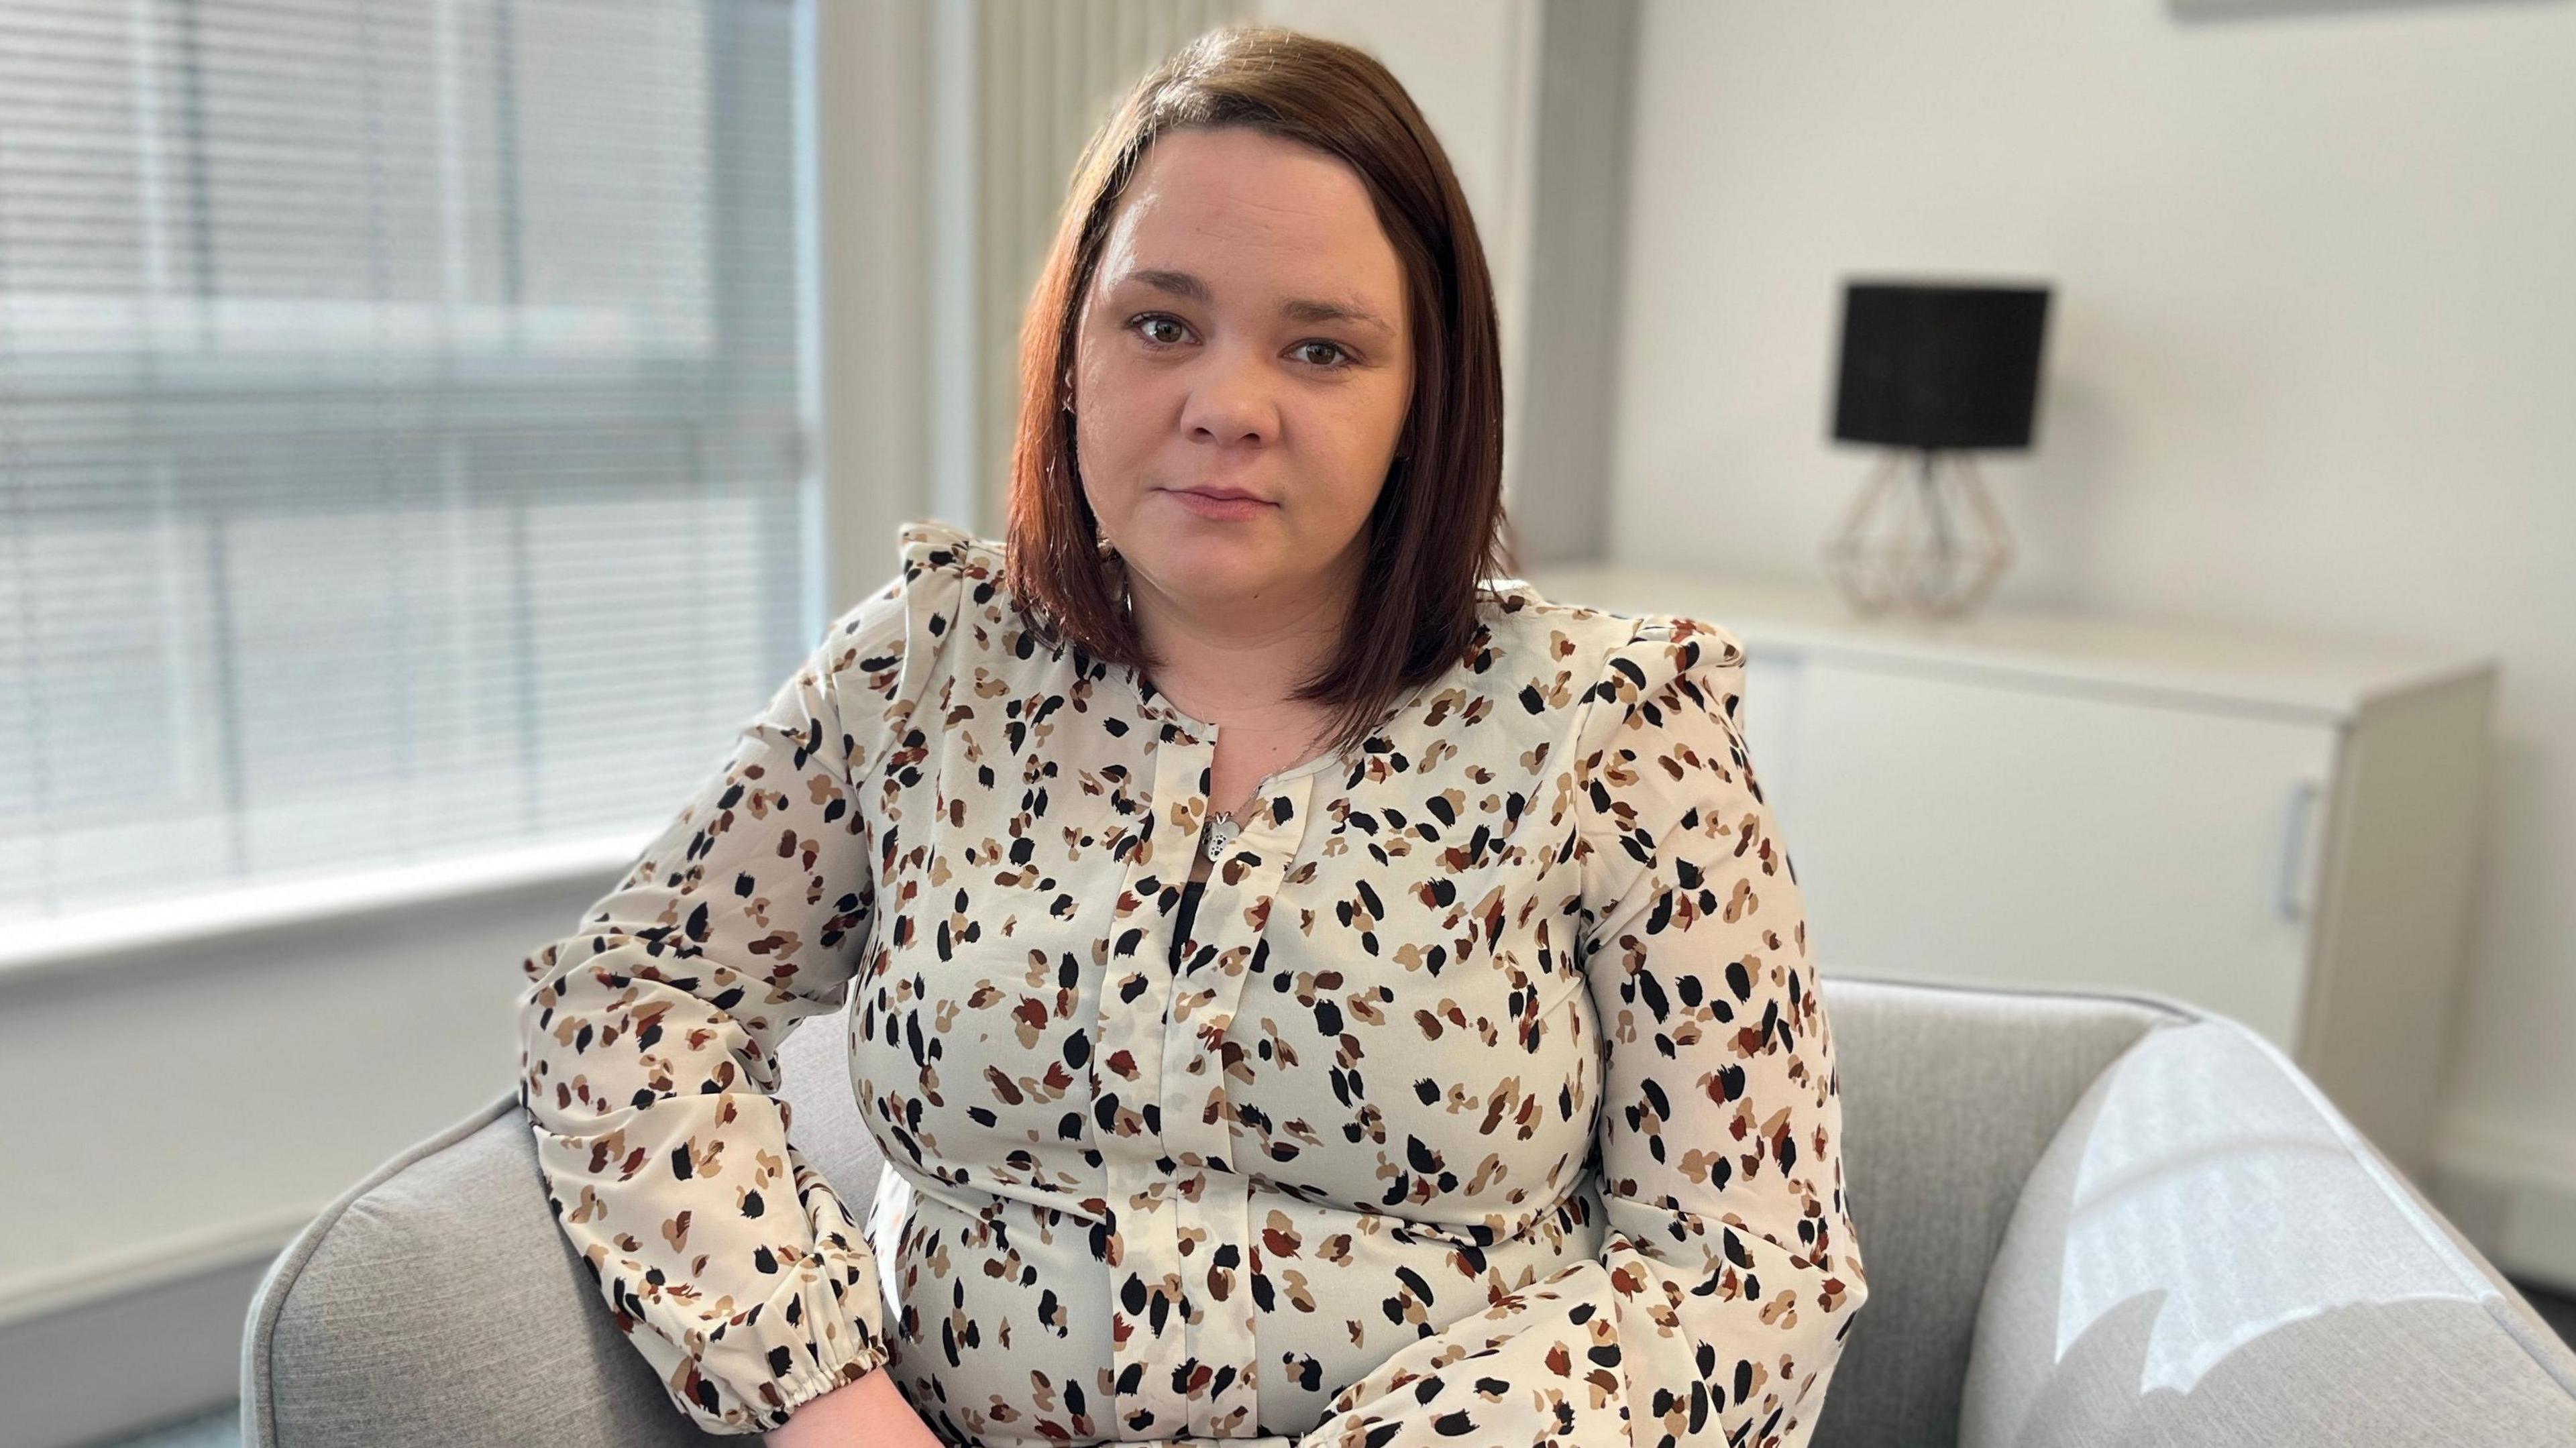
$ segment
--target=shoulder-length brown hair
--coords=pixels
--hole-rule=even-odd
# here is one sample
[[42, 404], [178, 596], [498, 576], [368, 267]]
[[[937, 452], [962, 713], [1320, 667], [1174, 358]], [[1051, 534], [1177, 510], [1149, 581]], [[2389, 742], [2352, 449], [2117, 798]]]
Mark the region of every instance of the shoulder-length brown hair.
[[1069, 379], [1083, 300], [1094, 276], [1111, 216], [1151, 144], [1171, 131], [1242, 126], [1306, 145], [1342, 160], [1359, 174], [1402, 266], [1415, 362], [1412, 402], [1385, 483], [1368, 522], [1368, 572], [1334, 658], [1293, 697], [1332, 704], [1340, 747], [1357, 745], [1397, 697], [1443, 673], [1476, 639], [1479, 581], [1511, 569], [1501, 495], [1503, 393], [1498, 327], [1489, 272], [1468, 205], [1439, 142], [1402, 85], [1371, 55], [1350, 46], [1280, 28], [1241, 26], [1210, 31], [1174, 53], [1124, 97], [1080, 156], [1052, 246], [1026, 310], [1020, 342], [1021, 399], [1008, 494], [1007, 580], [1040, 636], [1143, 671], [1156, 662], [1121, 605], [1120, 560], [1104, 557], [1096, 519], [1078, 483]]

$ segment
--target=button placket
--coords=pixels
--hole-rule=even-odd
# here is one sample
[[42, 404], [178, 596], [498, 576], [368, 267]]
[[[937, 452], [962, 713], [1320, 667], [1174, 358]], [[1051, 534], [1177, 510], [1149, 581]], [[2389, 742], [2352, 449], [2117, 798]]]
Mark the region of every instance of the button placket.
[[[1200, 1437], [1237, 1437], [1257, 1430], [1259, 1361], [1250, 1280], [1257, 1264], [1247, 1180], [1233, 1159], [1225, 1038], [1246, 986], [1264, 955], [1259, 937], [1268, 929], [1268, 909], [1305, 835], [1316, 772], [1278, 783], [1211, 873], [1192, 929], [1196, 938], [1174, 983], [1163, 1053], [1166, 1078], [1161, 1114], [1166, 1142], [1178, 1162], [1185, 1187], [1177, 1201], [1180, 1232], [1192, 1249], [1183, 1256], [1183, 1279], [1195, 1309], [1189, 1354], [1202, 1366], [1204, 1387], [1190, 1401], [1190, 1433]], [[1246, 911], [1259, 911], [1262, 927], [1255, 931], [1245, 920]]]
[[[1191, 1419], [1186, 1398], [1173, 1381], [1189, 1351], [1188, 1315], [1193, 1303], [1179, 1246], [1182, 1227], [1169, 1134], [1173, 1125], [1165, 1101], [1167, 1024], [1175, 985], [1168, 963], [1173, 916], [1158, 909], [1159, 895], [1140, 899], [1138, 886], [1150, 877], [1160, 885], [1177, 871], [1185, 879], [1196, 839], [1191, 824], [1204, 817], [1206, 803], [1201, 786], [1212, 763], [1213, 748], [1172, 725], [1154, 748], [1146, 838], [1129, 860], [1120, 899], [1137, 899], [1136, 912], [1117, 922], [1112, 941], [1126, 946], [1111, 957], [1100, 995], [1098, 1034], [1102, 1089], [1118, 1096], [1117, 1109], [1098, 1139], [1121, 1258], [1111, 1269], [1117, 1419], [1123, 1426], [1150, 1412], [1150, 1437], [1178, 1436]], [[1125, 1290], [1131, 1278], [1142, 1286], [1135, 1294]]]

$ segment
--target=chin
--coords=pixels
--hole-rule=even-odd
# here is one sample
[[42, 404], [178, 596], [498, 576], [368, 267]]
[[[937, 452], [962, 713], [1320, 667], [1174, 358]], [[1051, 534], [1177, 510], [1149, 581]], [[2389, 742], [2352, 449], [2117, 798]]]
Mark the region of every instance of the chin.
[[1163, 573], [1175, 587], [1213, 595], [1234, 593], [1265, 584], [1273, 577], [1273, 552], [1248, 540], [1221, 536], [1166, 540], [1160, 552]]

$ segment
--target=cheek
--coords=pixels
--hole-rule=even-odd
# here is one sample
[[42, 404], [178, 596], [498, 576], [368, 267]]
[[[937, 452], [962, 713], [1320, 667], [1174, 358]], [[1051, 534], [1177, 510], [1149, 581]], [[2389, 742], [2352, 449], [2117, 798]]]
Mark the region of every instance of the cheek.
[[1089, 481], [1116, 483], [1150, 450], [1147, 422], [1150, 394], [1118, 376], [1113, 369], [1101, 375], [1102, 385], [1093, 389], [1088, 398], [1077, 396], [1075, 431], [1080, 458], [1090, 467], [1086, 475]]
[[1363, 395], [1356, 388], [1334, 408], [1328, 433], [1335, 456], [1335, 471], [1362, 491], [1372, 492], [1379, 486], [1401, 430], [1409, 400], [1408, 392], [1394, 387], [1374, 387]]
[[1072, 369], [1074, 380], [1073, 401], [1079, 434], [1099, 433], [1106, 440], [1120, 432], [1120, 413], [1129, 409], [1139, 381], [1119, 350], [1086, 331], [1078, 336]]

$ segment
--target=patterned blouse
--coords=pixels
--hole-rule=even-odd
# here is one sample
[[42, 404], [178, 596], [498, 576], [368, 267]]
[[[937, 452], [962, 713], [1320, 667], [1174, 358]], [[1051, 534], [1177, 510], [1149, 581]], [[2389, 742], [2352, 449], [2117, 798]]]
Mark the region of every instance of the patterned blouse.
[[[991, 1448], [1219, 1439], [1263, 1445], [1807, 1443], [1866, 1286], [1841, 1179], [1839, 1080], [1795, 875], [1735, 723], [1744, 679], [1740, 641], [1711, 623], [1553, 603], [1519, 580], [1488, 581], [1472, 645], [1353, 746], [1265, 778], [1187, 918], [1179, 908], [1208, 814], [1216, 728], [1177, 710], [1135, 670], [1036, 640], [1006, 592], [1001, 544], [920, 520], [901, 527], [901, 575], [839, 619], [702, 788], [574, 933], [526, 959], [521, 1096], [556, 1219], [677, 1407], [713, 1434], [766, 1431], [807, 1400], [884, 1365], [941, 1437]], [[793, 1144], [776, 1050], [801, 1019], [838, 1017], [857, 1103], [889, 1162], [873, 1203], [843, 1203]]]

